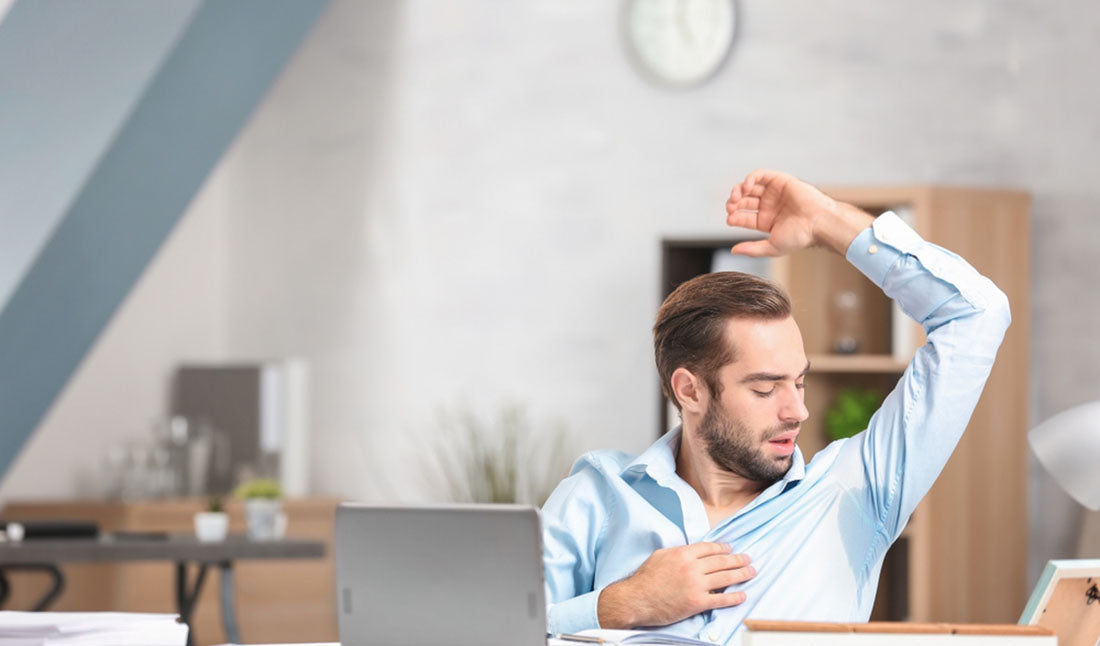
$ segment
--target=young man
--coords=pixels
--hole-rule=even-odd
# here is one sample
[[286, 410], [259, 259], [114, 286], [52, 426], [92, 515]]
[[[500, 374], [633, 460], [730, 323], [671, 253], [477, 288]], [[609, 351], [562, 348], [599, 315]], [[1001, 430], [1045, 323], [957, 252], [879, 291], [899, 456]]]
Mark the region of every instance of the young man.
[[924, 241], [891, 212], [875, 218], [853, 206], [837, 202], [794, 176], [758, 169], [732, 190], [727, 206], [728, 224], [767, 232], [767, 239], [737, 244], [731, 251], [752, 256], [780, 256], [817, 244], [843, 255], [925, 328], [927, 340], [863, 433], [828, 445], [807, 465], [794, 442], [807, 415], [803, 391], [809, 366], [787, 295], [767, 281], [733, 271], [704, 275], [682, 284], [661, 306], [654, 329], [656, 360], [664, 391], [681, 411], [682, 423], [637, 457], [608, 450], [584, 455], [546, 503], [543, 514], [549, 629], [554, 633], [596, 628], [653, 628], [718, 643], [739, 643], [743, 618], [864, 621], [869, 617], [884, 555], [942, 469], [968, 423], [1011, 317], [1005, 295], [958, 256]]

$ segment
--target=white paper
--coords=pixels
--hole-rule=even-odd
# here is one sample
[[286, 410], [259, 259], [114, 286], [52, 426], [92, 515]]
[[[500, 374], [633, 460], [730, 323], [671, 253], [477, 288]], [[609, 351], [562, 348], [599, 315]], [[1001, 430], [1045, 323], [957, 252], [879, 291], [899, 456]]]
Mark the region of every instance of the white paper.
[[89, 646], [185, 646], [188, 629], [187, 625], [177, 621], [176, 614], [97, 612], [92, 613], [0, 611], [0, 646], [64, 646], [70, 644], [79, 644]]

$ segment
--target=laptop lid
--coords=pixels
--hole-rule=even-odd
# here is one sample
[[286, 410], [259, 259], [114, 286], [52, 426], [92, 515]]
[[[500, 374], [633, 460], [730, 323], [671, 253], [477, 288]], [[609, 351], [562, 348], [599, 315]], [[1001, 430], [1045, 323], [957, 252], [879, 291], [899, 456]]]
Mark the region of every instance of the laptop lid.
[[336, 509], [335, 544], [339, 638], [342, 646], [545, 646], [545, 604], [539, 518], [536, 508], [517, 505], [459, 505], [402, 507], [344, 503]]

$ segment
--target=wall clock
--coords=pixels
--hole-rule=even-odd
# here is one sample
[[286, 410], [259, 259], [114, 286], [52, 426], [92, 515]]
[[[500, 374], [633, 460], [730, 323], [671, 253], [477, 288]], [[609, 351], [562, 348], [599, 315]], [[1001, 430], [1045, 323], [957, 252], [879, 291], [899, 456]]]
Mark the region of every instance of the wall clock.
[[734, 39], [737, 16], [736, 0], [626, 0], [622, 19], [624, 36], [632, 59], [645, 76], [658, 83], [670, 86], [687, 87], [698, 85], [710, 78], [719, 70], [728, 57]]

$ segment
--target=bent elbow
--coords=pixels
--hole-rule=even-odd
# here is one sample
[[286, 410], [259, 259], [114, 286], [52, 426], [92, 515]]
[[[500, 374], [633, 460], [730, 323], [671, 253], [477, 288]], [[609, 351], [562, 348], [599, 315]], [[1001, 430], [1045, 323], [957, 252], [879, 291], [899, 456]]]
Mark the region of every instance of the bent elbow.
[[1011, 308], [1007, 295], [990, 281], [985, 291], [982, 306], [977, 316], [972, 319], [973, 331], [974, 335], [970, 342], [969, 353], [973, 353], [977, 356], [985, 357], [992, 362], [1002, 342], [1011, 323]]
[[992, 322], [997, 325], [1003, 335], [1007, 330], [1011, 324], [1012, 319], [1010, 303], [1006, 294], [994, 285], [993, 287], [989, 304], [986, 309], [987, 316], [989, 316]]

